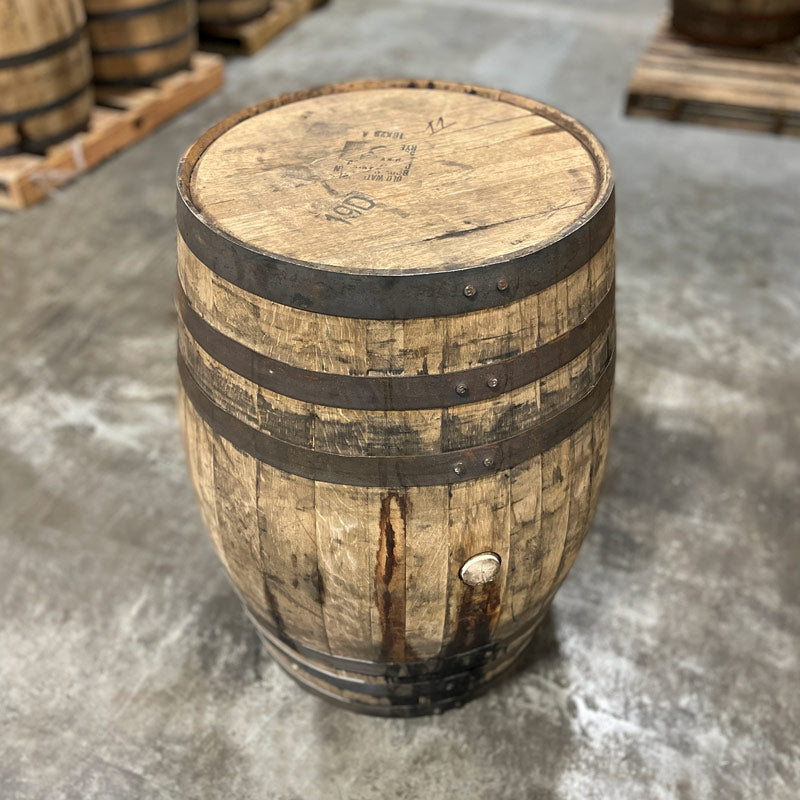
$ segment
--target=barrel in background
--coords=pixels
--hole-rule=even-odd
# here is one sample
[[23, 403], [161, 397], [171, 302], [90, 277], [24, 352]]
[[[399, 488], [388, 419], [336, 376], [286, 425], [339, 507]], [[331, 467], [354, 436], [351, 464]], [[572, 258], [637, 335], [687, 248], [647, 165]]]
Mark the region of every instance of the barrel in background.
[[9, 154], [21, 149], [38, 153], [86, 127], [93, 105], [92, 68], [85, 28], [85, 14], [80, 0], [0, 0], [0, 154]]
[[197, 48], [197, 14], [195, 0], [84, 0], [86, 7], [96, 83], [100, 85], [146, 85], [187, 66], [192, 54]]
[[226, 26], [237, 25], [248, 22], [261, 16], [267, 12], [272, 4], [271, 0], [198, 0], [199, 24], [201, 32], [211, 35], [218, 35], [227, 31]]
[[714, 44], [737, 46], [760, 46], [792, 39], [800, 34], [800, 0], [673, 0], [673, 25], [676, 30], [699, 41]]
[[334, 86], [282, 97], [226, 119], [191, 147], [179, 168], [179, 359], [182, 427], [189, 468], [216, 551], [274, 658], [306, 688], [355, 710], [382, 715], [418, 715], [456, 706], [503, 674], [524, 650], [576, 557], [594, 514], [607, 455], [614, 358], [614, 184], [603, 148], [584, 127], [552, 108], [516, 95], [455, 84], [378, 81]]

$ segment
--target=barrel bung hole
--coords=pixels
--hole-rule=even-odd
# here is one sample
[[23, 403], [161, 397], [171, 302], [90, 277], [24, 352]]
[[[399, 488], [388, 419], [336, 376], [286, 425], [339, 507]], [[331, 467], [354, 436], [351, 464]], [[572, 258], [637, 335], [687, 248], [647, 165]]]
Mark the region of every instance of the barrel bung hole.
[[459, 572], [460, 579], [466, 584], [470, 586], [479, 586], [493, 581], [498, 575], [501, 565], [501, 557], [496, 553], [489, 551], [477, 554], [468, 559], [462, 566]]

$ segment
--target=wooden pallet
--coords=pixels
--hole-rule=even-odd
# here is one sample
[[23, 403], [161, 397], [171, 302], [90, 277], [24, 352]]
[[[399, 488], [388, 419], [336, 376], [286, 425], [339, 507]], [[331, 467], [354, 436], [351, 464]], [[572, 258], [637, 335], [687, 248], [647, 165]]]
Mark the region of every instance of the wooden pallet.
[[201, 32], [200, 46], [205, 50], [235, 55], [250, 55], [259, 50], [285, 29], [316, 8], [325, 4], [328, 0], [273, 0], [271, 7], [264, 15], [248, 22], [227, 26], [216, 26], [214, 36]]
[[139, 141], [163, 123], [215, 91], [222, 85], [224, 76], [224, 60], [219, 56], [207, 53], [196, 53], [192, 58], [190, 67], [158, 81], [153, 86], [121, 89], [97, 88], [95, 108], [86, 131], [48, 149], [45, 155], [17, 154], [0, 158], [0, 209], [18, 210], [35, 204], [47, 198], [54, 190], [93, 168], [117, 152]]
[[634, 72], [629, 86], [626, 113], [630, 115], [656, 117], [674, 121], [691, 122], [800, 136], [800, 51], [796, 43], [754, 49], [723, 47], [698, 44], [672, 30], [667, 20], [657, 34]]

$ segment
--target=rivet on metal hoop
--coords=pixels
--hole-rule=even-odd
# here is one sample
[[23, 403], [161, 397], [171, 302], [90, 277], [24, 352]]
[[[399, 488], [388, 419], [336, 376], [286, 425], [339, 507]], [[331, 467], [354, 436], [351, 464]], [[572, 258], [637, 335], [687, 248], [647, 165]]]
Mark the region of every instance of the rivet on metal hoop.
[[489, 388], [494, 389], [498, 388], [499, 383], [499, 379], [496, 377], [491, 377], [487, 380], [486, 384]]
[[463, 292], [466, 297], [472, 297], [476, 294], [476, 290], [475, 286], [471, 285], [465, 285]]
[[465, 470], [464, 466], [462, 462], [457, 462], [453, 467], [453, 471], [456, 475], [460, 475], [464, 474]]
[[506, 291], [509, 285], [507, 279], [502, 278], [497, 281], [497, 289], [500, 291]]
[[455, 387], [455, 391], [459, 396], [464, 396], [468, 394], [468, 386], [464, 383], [460, 383]]
[[492, 456], [487, 456], [483, 461], [484, 466], [488, 469], [494, 468], [495, 464], [495, 460]]

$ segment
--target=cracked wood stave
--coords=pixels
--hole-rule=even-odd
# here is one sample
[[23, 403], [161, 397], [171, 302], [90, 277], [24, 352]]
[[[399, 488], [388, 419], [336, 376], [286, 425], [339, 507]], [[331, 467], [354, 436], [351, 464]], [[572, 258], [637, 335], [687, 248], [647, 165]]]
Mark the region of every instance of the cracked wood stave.
[[23, 150], [40, 154], [51, 145], [69, 137], [86, 126], [93, 106], [93, 93], [91, 88], [92, 70], [88, 41], [85, 31], [85, 14], [80, 0], [0, 0], [0, 155], [7, 155]]
[[[610, 387], [546, 449], [498, 469], [484, 464], [484, 475], [458, 473], [434, 486], [392, 482], [391, 475], [358, 486], [292, 472], [292, 464], [269, 463], [233, 446], [207, 409], [220, 408], [254, 437], [289, 443], [314, 456], [429, 459], [523, 436], [585, 403], [614, 365], [613, 307], [608, 316], [580, 350], [536, 379], [484, 399], [409, 410], [377, 409], [295, 399], [254, 381], [213, 358], [180, 321], [178, 349], [192, 390], [180, 399], [189, 467], [206, 523], [234, 584], [283, 667], [314, 691], [368, 713], [408, 715], [446, 708], [475, 693], [514, 661], [576, 557], [595, 509], [606, 457], [610, 419]], [[204, 138], [184, 189], [208, 226], [211, 248], [219, 231], [290, 263], [305, 262], [319, 271], [380, 275], [432, 274], [496, 264], [575, 234], [612, 195], [609, 168], [590, 134], [540, 104], [489, 90], [449, 85], [415, 88], [390, 83], [343, 86], [311, 97], [299, 95]], [[443, 380], [494, 364], [501, 373], [508, 362], [575, 333], [613, 294], [613, 232], [587, 242], [580, 263], [564, 264], [557, 280], [531, 294], [518, 293], [516, 283], [500, 306], [478, 296], [474, 310], [437, 316], [371, 319], [318, 312], [271, 300], [268, 287], [254, 294], [219, 275], [179, 237], [177, 272], [189, 306], [220, 334], [259, 354], [315, 374], [394, 379], [424, 374]], [[494, 552], [502, 562], [497, 576], [485, 585], [467, 586], [458, 575], [465, 560], [480, 552]], [[338, 208], [355, 195], [352, 215]]]
[[84, 0], [88, 18], [88, 29], [91, 42], [95, 80], [98, 85], [146, 85], [186, 67], [197, 48], [197, 10], [192, 0]]

